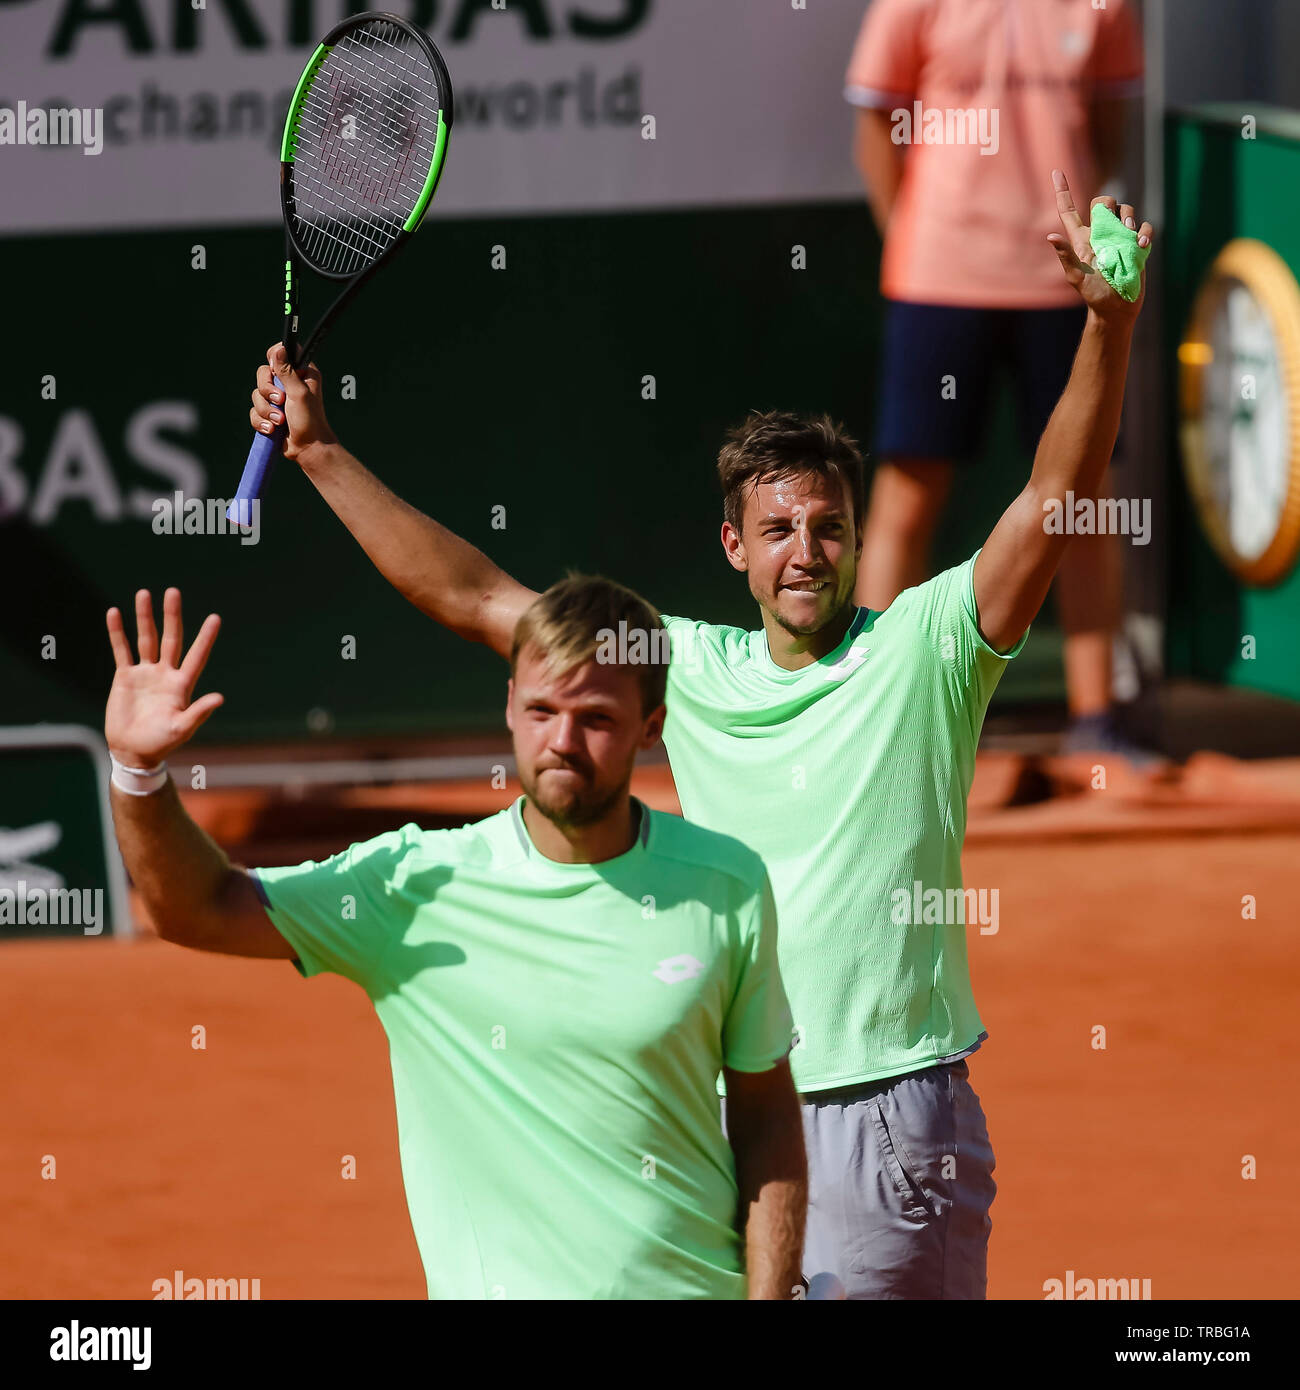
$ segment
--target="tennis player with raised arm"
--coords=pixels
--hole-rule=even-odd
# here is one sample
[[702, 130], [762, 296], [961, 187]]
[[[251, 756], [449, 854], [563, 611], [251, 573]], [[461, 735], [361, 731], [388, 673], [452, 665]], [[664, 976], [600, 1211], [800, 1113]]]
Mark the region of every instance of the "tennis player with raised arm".
[[[664, 738], [685, 817], [742, 840], [761, 856], [771, 876], [781, 922], [780, 962], [799, 1038], [790, 1060], [801, 1100], [809, 1166], [809, 1206], [802, 1268], [813, 1298], [984, 1298], [995, 1158], [966, 1061], [986, 1037], [969, 980], [961, 856], [976, 747], [987, 705], [1006, 663], [1021, 650], [1071, 536], [1051, 520], [1067, 500], [1094, 498], [1115, 444], [1143, 278], [1135, 273], [1127, 296], [1112, 287], [1111, 251], [1100, 265], [1063, 173], [1053, 172], [1061, 230], [1046, 238], [1087, 311], [1069, 379], [1039, 441], [1030, 477], [975, 556], [898, 596], [884, 612], [854, 606], [853, 595], [862, 554], [863, 474], [858, 448], [829, 420], [756, 413], [727, 438], [717, 462], [724, 500], [721, 540], [727, 563], [746, 576], [762, 622], [752, 632], [669, 616], [673, 647]], [[396, 497], [337, 442], [325, 416], [320, 376], [311, 368], [273, 391], [270, 370], [283, 356], [272, 348], [253, 395], [252, 421], [265, 429], [288, 417], [287, 449], [380, 570], [405, 597], [446, 627], [509, 658], [515, 623], [536, 597], [473, 546]], [[1123, 253], [1139, 271], [1153, 236], [1131, 207], [1099, 198], [1114, 219], [1098, 218], [1132, 244]]]
[[[193, 695], [220, 623], [210, 615], [183, 660], [180, 591], [167, 590], [160, 643], [147, 590], [135, 596], [139, 660], [134, 660], [117, 608], [107, 614], [116, 667], [104, 728], [114, 762], [112, 812], [124, 863], [160, 936], [197, 950], [293, 962], [303, 977], [332, 971], [364, 988], [388, 1037], [404, 1187], [431, 1299], [788, 1299], [801, 1296], [799, 1264], [807, 1191], [800, 1114], [788, 1063], [793, 1025], [777, 967], [776, 917], [768, 877], [757, 855], [734, 839], [648, 808], [628, 791], [636, 753], [657, 743], [664, 718], [665, 663], [600, 661], [603, 628], [659, 629], [658, 614], [634, 593], [606, 580], [573, 575], [528, 603], [512, 627], [506, 711], [524, 795], [506, 810], [457, 830], [426, 831], [411, 823], [319, 862], [250, 871], [235, 865], [186, 813], [164, 765], [221, 703], [220, 694]], [[721, 1069], [731, 1098], [732, 1126], [723, 1136], [715, 1084]]]

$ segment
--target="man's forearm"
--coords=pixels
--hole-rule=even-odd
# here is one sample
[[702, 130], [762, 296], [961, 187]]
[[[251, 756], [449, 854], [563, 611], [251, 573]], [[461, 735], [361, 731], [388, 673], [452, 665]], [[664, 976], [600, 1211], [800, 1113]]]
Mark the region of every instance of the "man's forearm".
[[1090, 311], [1069, 380], [1040, 440], [1028, 484], [1000, 519], [978, 557], [973, 577], [981, 633], [998, 650], [1009, 650], [1037, 615], [1070, 536], [1045, 522], [1049, 511], [1063, 507], [1070, 491], [1078, 498], [1095, 498], [1114, 447], [1121, 412], [1132, 330], [1130, 322], [1099, 322]]
[[[1118, 434], [1134, 328], [1145, 294], [1145, 276], [1139, 276], [1136, 297], [1127, 300], [1096, 269], [1091, 226], [1082, 219], [1063, 171], [1053, 170], [1053, 182], [1061, 230], [1048, 236], [1066, 279], [1086, 304], [1086, 319], [1067, 385], [1040, 438], [1029, 480], [998, 521], [976, 560], [972, 578], [980, 632], [996, 651], [1009, 651], [1039, 612], [1073, 529], [1056, 524], [1072, 493], [1076, 499], [1096, 499]], [[1149, 221], [1137, 224], [1135, 208], [1106, 197], [1095, 200], [1131, 229], [1138, 250], [1150, 248], [1155, 233]]]
[[340, 444], [316, 445], [299, 457], [300, 466], [384, 577], [417, 608], [458, 634], [474, 641], [487, 641], [482, 611], [483, 599], [508, 577], [480, 550], [399, 498]]
[[798, 1110], [791, 1124], [786, 1118], [769, 1121], [754, 1133], [733, 1137], [739, 1192], [738, 1209], [744, 1220], [749, 1300], [789, 1300], [799, 1284], [807, 1200], [807, 1171]]
[[1036, 450], [1030, 486], [1041, 499], [1060, 498], [1069, 490], [1077, 496], [1095, 496], [1112, 454], [1119, 427], [1130, 354], [1133, 328], [1131, 322], [1104, 321], [1089, 311], [1067, 386], [1052, 414]]
[[233, 870], [227, 854], [188, 816], [170, 778], [160, 790], [145, 796], [135, 796], [111, 787], [111, 809], [118, 843], [130, 878], [159, 934], [190, 945], [218, 904]]

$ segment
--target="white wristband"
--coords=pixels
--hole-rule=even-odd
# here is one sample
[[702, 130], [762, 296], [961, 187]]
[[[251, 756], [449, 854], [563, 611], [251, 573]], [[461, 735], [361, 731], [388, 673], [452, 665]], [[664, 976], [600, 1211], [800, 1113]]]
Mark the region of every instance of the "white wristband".
[[168, 776], [166, 762], [160, 762], [155, 768], [147, 769], [126, 766], [121, 763], [110, 753], [110, 759], [112, 766], [112, 783], [125, 793], [138, 796], [145, 796], [157, 791], [166, 783]]

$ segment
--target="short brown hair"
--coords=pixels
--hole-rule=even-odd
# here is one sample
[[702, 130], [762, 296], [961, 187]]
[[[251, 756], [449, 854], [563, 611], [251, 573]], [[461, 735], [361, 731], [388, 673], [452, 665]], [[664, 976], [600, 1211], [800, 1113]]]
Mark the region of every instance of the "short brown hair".
[[514, 630], [510, 662], [512, 677], [516, 670], [519, 654], [525, 645], [532, 645], [543, 657], [547, 670], [562, 675], [591, 660], [634, 668], [641, 683], [643, 714], [655, 709], [665, 701], [670, 645], [659, 612], [637, 593], [609, 579], [572, 572], [548, 588], [521, 615]]
[[746, 491], [760, 482], [776, 480], [807, 472], [843, 479], [848, 484], [855, 522], [860, 528], [865, 512], [862, 454], [856, 441], [826, 413], [808, 418], [781, 411], [751, 411], [743, 423], [728, 431], [716, 464], [724, 498], [724, 518], [740, 531]]

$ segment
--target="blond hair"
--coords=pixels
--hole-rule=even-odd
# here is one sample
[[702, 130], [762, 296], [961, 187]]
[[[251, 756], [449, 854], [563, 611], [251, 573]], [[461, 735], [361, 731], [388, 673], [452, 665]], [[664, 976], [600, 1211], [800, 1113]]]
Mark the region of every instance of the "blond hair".
[[633, 590], [601, 576], [585, 575], [572, 571], [540, 595], [521, 615], [514, 630], [510, 660], [511, 675], [515, 674], [521, 650], [529, 645], [543, 657], [545, 668], [553, 674], [564, 674], [591, 660], [634, 668], [642, 686], [642, 714], [648, 714], [665, 702], [669, 654], [668, 635], [657, 610]]

